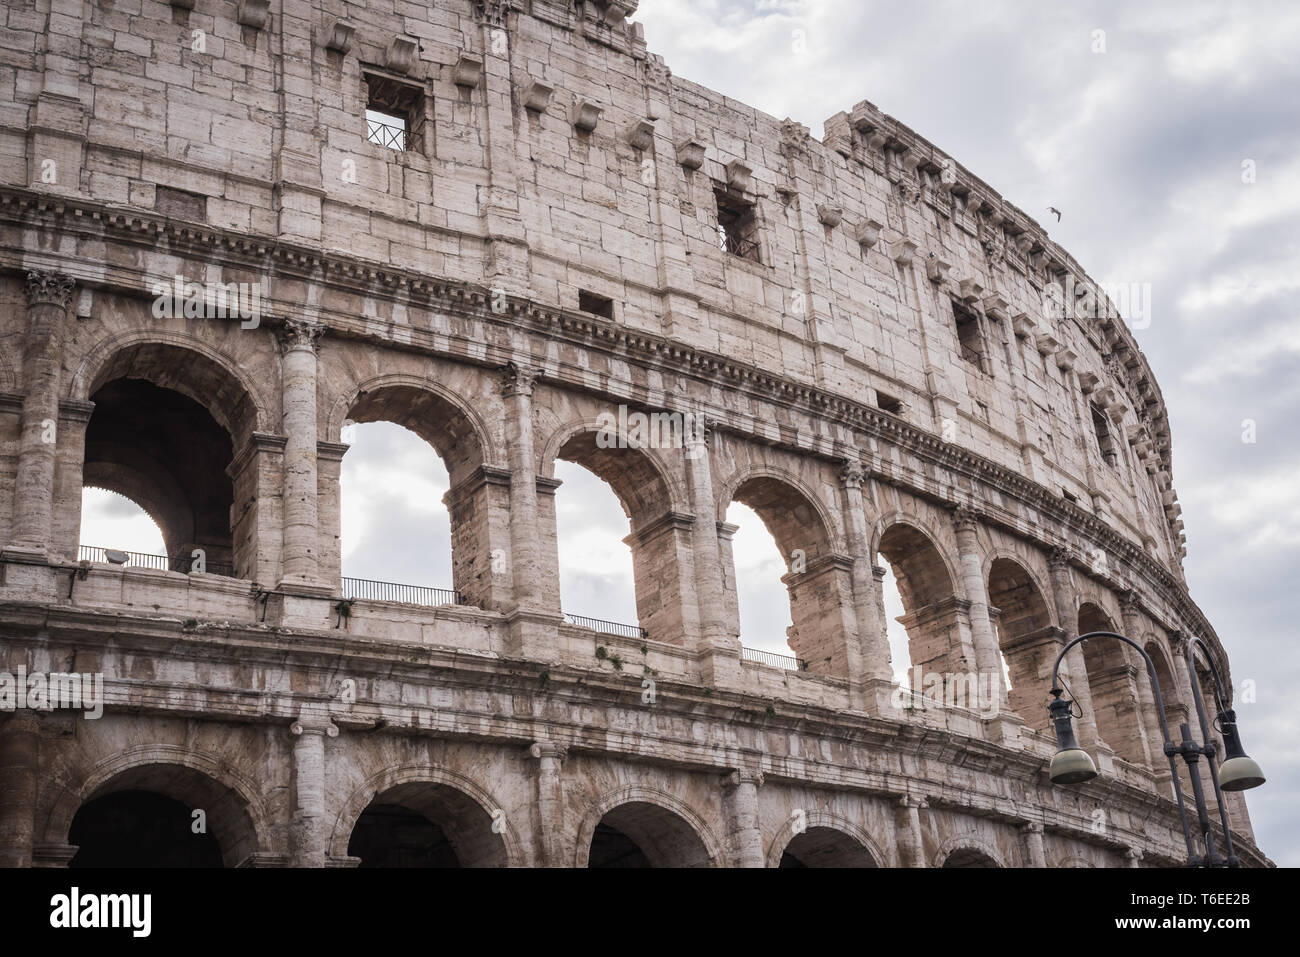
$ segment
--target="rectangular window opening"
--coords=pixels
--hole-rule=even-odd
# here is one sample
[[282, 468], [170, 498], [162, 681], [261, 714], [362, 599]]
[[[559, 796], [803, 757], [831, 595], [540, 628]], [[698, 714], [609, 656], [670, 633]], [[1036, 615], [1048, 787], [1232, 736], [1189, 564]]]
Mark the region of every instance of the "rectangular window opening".
[[754, 204], [740, 196], [721, 188], [715, 188], [718, 217], [718, 240], [721, 249], [730, 254], [756, 263], [761, 262], [757, 217]]
[[578, 296], [579, 310], [611, 320], [614, 320], [613, 300], [586, 290], [580, 290]]
[[902, 403], [900, 399], [877, 390], [876, 394], [877, 398], [877, 405], [881, 410], [894, 415], [902, 415]]
[[418, 151], [423, 138], [424, 111], [424, 95], [422, 87], [377, 74], [365, 73], [366, 97], [366, 133], [368, 141], [395, 151]]
[[983, 340], [977, 316], [974, 312], [955, 302], [953, 302], [953, 311], [961, 358], [981, 371], [987, 372]]
[[1108, 416], [1099, 406], [1090, 402], [1089, 405], [1099, 451], [1107, 464], [1113, 468], [1118, 468], [1118, 452]]

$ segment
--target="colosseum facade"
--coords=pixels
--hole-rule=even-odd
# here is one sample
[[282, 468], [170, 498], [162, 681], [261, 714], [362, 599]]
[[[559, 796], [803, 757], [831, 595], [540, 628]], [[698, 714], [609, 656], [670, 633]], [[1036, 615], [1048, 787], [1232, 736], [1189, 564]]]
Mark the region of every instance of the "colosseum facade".
[[[157, 851], [170, 862], [260, 867], [435, 863], [475, 866], [1155, 866], [1183, 864], [1186, 853], [1145, 667], [1128, 648], [1076, 646], [1062, 664], [1099, 777], [1078, 789], [1049, 783], [1051, 663], [1069, 638], [1102, 627], [1134, 637], [1155, 660], [1171, 725], [1196, 720], [1187, 660], [1198, 637], [1225, 678], [1229, 664], [1213, 628], [1187, 594], [1168, 420], [1157, 382], [1113, 300], [1041, 226], [953, 158], [865, 100], [828, 119], [823, 138], [675, 76], [647, 47], [634, 0], [15, 0], [0, 19], [0, 672], [103, 676], [103, 713], [28, 706], [0, 716], [0, 863], [51, 868], [113, 859], [113, 827], [202, 810], [207, 836]], [[399, 423], [430, 443], [449, 469], [454, 581], [433, 597], [347, 592], [341, 576], [339, 479], [345, 422]], [[557, 460], [583, 465], [612, 486], [628, 516], [639, 622], [626, 629], [575, 617], [559, 603], [555, 509]], [[789, 560], [790, 659], [743, 647], [727, 506], [751, 506]], [[993, 708], [925, 707], [895, 691], [880, 584], [889, 565], [898, 580], [913, 669], [984, 677], [997, 692]], [[121, 492], [157, 521], [170, 555], [158, 568], [91, 549], [79, 537], [83, 488]], [[1264, 866], [1242, 797], [1229, 794], [1227, 810], [1241, 863]], [[643, 442], [637, 415], [669, 428], [669, 441]]]

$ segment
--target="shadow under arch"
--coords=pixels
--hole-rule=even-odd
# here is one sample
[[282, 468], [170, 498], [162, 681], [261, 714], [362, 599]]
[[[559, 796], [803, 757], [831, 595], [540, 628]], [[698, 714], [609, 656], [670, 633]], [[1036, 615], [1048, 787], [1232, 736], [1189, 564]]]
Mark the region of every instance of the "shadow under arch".
[[787, 819], [770, 844], [766, 857], [766, 865], [770, 868], [782, 868], [787, 853], [796, 858], [799, 866], [813, 868], [881, 867], [886, 859], [878, 846], [865, 830], [847, 819], [817, 808], [806, 812], [803, 829], [797, 835], [795, 820]]
[[204, 810], [209, 830], [218, 844], [224, 866], [235, 867], [268, 850], [269, 816], [255, 784], [235, 771], [218, 756], [179, 747], [154, 745], [134, 747], [94, 765], [77, 784], [66, 786], [56, 798], [43, 828], [47, 844], [67, 844], [77, 812], [94, 800], [120, 792], [145, 791], [173, 799], [192, 809]]
[[1047, 707], [1050, 702], [1050, 671], [1060, 647], [1061, 631], [1053, 625], [1050, 606], [1036, 577], [1018, 559], [999, 555], [988, 564], [987, 585], [991, 615], [995, 620], [998, 641], [1010, 678], [1008, 705], [1034, 730], [1047, 734], [1052, 727]]
[[1006, 863], [993, 846], [987, 842], [969, 835], [964, 835], [947, 840], [941, 844], [932, 859], [932, 868], [1007, 868]]
[[[486, 789], [467, 776], [445, 768], [422, 764], [396, 767], [376, 773], [354, 789], [338, 812], [329, 843], [329, 856], [341, 860], [349, 856], [349, 847], [359, 821], [372, 805], [381, 804], [404, 807], [434, 822], [446, 835], [455, 848], [459, 865], [467, 867], [518, 867], [525, 863], [521, 841], [510, 819], [499, 812], [501, 805]], [[501, 822], [499, 832], [493, 828], [497, 819]]]
[[[739, 471], [721, 482], [718, 515], [725, 516], [733, 501], [751, 508], [772, 537], [788, 570], [779, 580], [787, 587], [792, 625], [788, 643], [796, 657], [804, 661], [810, 673], [849, 677], [859, 663], [850, 641], [856, 636], [856, 616], [853, 603], [852, 561], [837, 548], [836, 526], [824, 504], [795, 476], [780, 468], [750, 467]], [[730, 557], [729, 545], [724, 545], [723, 561]]]
[[[1146, 665], [1125, 643], [1109, 639], [1099, 638], [1082, 642], [1082, 651], [1098, 736], [1121, 758], [1139, 766], [1149, 766], [1149, 757], [1144, 740], [1145, 732], [1137, 707], [1139, 681], [1145, 681]], [[1096, 602], [1085, 600], [1080, 604], [1077, 615], [1078, 635], [1098, 631], [1117, 631], [1112, 619]]]
[[911, 664], [925, 673], [965, 672], [973, 666], [973, 662], [962, 663], [959, 659], [961, 652], [962, 607], [956, 589], [958, 577], [937, 543], [938, 539], [933, 532], [911, 517], [893, 513], [878, 521], [875, 537], [875, 551], [892, 569], [905, 613], [900, 620], [907, 632]]
[[649, 867], [717, 867], [723, 864], [722, 848], [702, 817], [684, 802], [657, 788], [630, 786], [608, 793], [589, 811], [579, 828], [574, 863], [578, 869], [593, 866], [590, 862], [593, 840], [603, 822], [625, 836], [644, 856]]

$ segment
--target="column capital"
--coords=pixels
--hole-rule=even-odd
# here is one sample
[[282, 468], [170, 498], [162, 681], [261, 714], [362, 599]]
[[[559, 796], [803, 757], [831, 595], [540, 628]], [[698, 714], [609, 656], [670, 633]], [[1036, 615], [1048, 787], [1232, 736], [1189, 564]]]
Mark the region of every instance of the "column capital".
[[898, 806], [908, 809], [921, 809], [928, 808], [928, 804], [927, 800], [924, 796], [908, 794], [901, 796], [898, 800]]
[[285, 319], [277, 331], [277, 335], [281, 350], [285, 353], [298, 350], [316, 351], [318, 341], [325, 331], [325, 326], [320, 323], [303, 319]]
[[749, 769], [735, 769], [724, 775], [723, 784], [725, 788], [735, 788], [745, 784], [751, 784], [757, 787], [761, 787], [765, 779], [763, 772]]
[[30, 306], [49, 304], [65, 308], [69, 305], [76, 283], [71, 277], [58, 273], [32, 270], [27, 272], [26, 277], [25, 295]]
[[340, 730], [328, 717], [304, 715], [290, 725], [289, 730], [292, 736], [297, 737], [313, 734], [322, 734], [329, 737], [336, 737]]
[[507, 15], [515, 9], [514, 0], [474, 0], [474, 13], [476, 21], [483, 25], [491, 27], [505, 27]]
[[567, 757], [569, 747], [557, 745], [547, 741], [538, 741], [531, 744], [526, 751], [532, 759], [554, 758], [562, 763]]
[[1138, 847], [1128, 847], [1125, 852], [1125, 858], [1134, 866], [1144, 858], [1144, 852], [1142, 848]]
[[715, 420], [711, 420], [704, 412], [682, 412], [683, 422], [683, 443], [688, 448], [698, 448], [706, 445], [715, 425]]
[[1041, 822], [1033, 821], [1022, 822], [1019, 827], [1022, 832], [1029, 834], [1037, 834], [1041, 835], [1044, 831], [1044, 826]]
[[1073, 556], [1072, 550], [1067, 547], [1058, 545], [1053, 547], [1048, 554], [1048, 560], [1049, 566], [1056, 567], [1068, 567], [1071, 563]]
[[841, 484], [847, 489], [860, 489], [866, 477], [866, 471], [860, 461], [856, 459], [848, 459], [840, 470], [839, 477]]
[[534, 367], [518, 365], [512, 361], [506, 364], [502, 371], [501, 390], [506, 397], [510, 397], [522, 395], [527, 396], [533, 395], [537, 379], [540, 375], [540, 370]]
[[959, 531], [973, 531], [979, 526], [980, 513], [972, 506], [963, 503], [956, 505], [953, 509], [953, 521], [955, 528]]

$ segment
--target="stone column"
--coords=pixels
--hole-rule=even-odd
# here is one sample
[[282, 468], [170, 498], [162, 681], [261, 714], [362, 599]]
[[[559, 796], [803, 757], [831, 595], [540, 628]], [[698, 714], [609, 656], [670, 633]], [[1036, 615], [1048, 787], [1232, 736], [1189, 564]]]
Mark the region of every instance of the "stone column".
[[529, 753], [538, 763], [536, 786], [536, 850], [539, 865], [545, 867], [563, 867], [572, 862], [564, 860], [564, 807], [560, 774], [562, 764], [567, 754], [567, 749], [543, 740], [530, 745]]
[[320, 587], [318, 566], [317, 385], [317, 343], [325, 327], [315, 322], [288, 319], [280, 329], [283, 423], [286, 440], [284, 455], [283, 575], [282, 585]]
[[[1086, 668], [1081, 645], [1075, 645], [1062, 661], [1060, 670], [1072, 696], [1082, 714], [1076, 725], [1081, 746], [1094, 751], [1099, 741]], [[1068, 549], [1057, 547], [1049, 555], [1049, 568], [1053, 597], [1059, 625], [1064, 630], [1066, 643], [1077, 637], [1077, 611], [1070, 568], [1070, 554]]]
[[901, 867], [923, 868], [927, 866], [924, 853], [922, 832], [919, 814], [920, 809], [928, 806], [924, 797], [905, 795], [899, 799], [896, 814], [896, 823], [899, 858], [899, 863]]
[[989, 676], [989, 688], [996, 688], [999, 710], [1005, 705], [1005, 687], [998, 644], [989, 613], [987, 590], [983, 577], [981, 552], [977, 538], [977, 513], [965, 506], [960, 506], [955, 510], [954, 520], [963, 586], [970, 605], [968, 613], [970, 622], [976, 667], [979, 673]]
[[1044, 828], [1043, 824], [1038, 822], [1027, 822], [1020, 827], [1024, 838], [1026, 853], [1030, 868], [1047, 868], [1043, 838]]
[[848, 544], [853, 561], [852, 582], [863, 669], [862, 679], [872, 682], [879, 682], [887, 693], [892, 683], [891, 655], [881, 613], [880, 586], [874, 574], [875, 568], [871, 560], [868, 527], [862, 489], [865, 474], [861, 462], [852, 460], [845, 465], [840, 474], [845, 506]]
[[293, 750], [293, 772], [295, 803], [290, 832], [290, 867], [326, 867], [329, 835], [327, 829], [325, 791], [325, 737], [337, 737], [338, 729], [326, 715], [310, 714], [304, 711], [289, 730], [295, 738]]
[[0, 867], [24, 868], [32, 866], [40, 744], [38, 715], [30, 710], [15, 711], [0, 727]]
[[55, 273], [28, 272], [26, 285], [27, 323], [23, 344], [22, 385], [24, 396], [21, 415], [12, 540], [5, 550], [6, 556], [44, 559], [51, 548], [63, 342], [67, 310], [74, 290], [74, 280]]
[[718, 518], [712, 482], [708, 423], [702, 413], [687, 413], [689, 425], [683, 429], [691, 504], [694, 520], [692, 531], [692, 558], [696, 579], [696, 592], [701, 633], [700, 659], [703, 681], [714, 685], [736, 683], [740, 677], [740, 661], [739, 622], [728, 616], [729, 603], [724, 589], [718, 533]]
[[724, 804], [726, 813], [733, 866], [743, 868], [761, 868], [766, 866], [761, 832], [759, 826], [757, 789], [763, 782], [763, 773], [740, 769], [733, 771], [724, 778]]
[[[1137, 671], [1131, 680], [1129, 689], [1139, 714], [1135, 722], [1145, 764], [1158, 775], [1164, 762], [1162, 737], [1159, 744], [1153, 744], [1149, 731], [1151, 718], [1157, 713], [1150, 678], [1145, 660], [1135, 651], [1127, 645], [1121, 645], [1125, 661]], [[1121, 612], [1124, 634], [1141, 645], [1141, 621], [1139, 615], [1139, 600], [1136, 592], [1130, 589], [1120, 596]]]
[[534, 445], [532, 399], [539, 370], [510, 363], [505, 367], [501, 385], [506, 407], [507, 458], [511, 473], [509, 495], [510, 509], [511, 560], [513, 583], [513, 601], [516, 611], [535, 611], [539, 593], [540, 557], [537, 527], [538, 508], [536, 479], [537, 469]]

